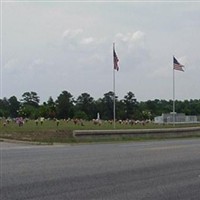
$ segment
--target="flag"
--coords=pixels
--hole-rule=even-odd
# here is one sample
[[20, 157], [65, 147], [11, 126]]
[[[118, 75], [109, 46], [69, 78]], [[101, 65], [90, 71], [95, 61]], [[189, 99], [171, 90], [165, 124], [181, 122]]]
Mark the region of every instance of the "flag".
[[119, 69], [119, 65], [118, 64], [119, 60], [115, 51], [114, 46], [113, 47], [113, 57], [114, 69], [118, 71]]
[[174, 56], [173, 58], [173, 68], [174, 70], [185, 71], [183, 69], [184, 65], [180, 64]]

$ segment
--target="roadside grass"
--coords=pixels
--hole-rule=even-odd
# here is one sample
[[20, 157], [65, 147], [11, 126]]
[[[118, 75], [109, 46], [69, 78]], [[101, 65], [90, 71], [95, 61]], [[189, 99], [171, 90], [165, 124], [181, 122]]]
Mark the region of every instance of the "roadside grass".
[[[107, 122], [103, 122], [101, 126], [95, 125], [90, 121], [84, 121], [83, 126], [79, 124], [75, 124], [71, 121], [68, 122], [64, 120], [60, 120], [58, 127], [56, 121], [48, 120], [44, 121], [42, 125], [39, 122], [37, 126], [34, 120], [30, 120], [20, 127], [14, 122], [11, 122], [5, 126], [3, 126], [3, 122], [1, 120], [0, 132], [0, 136], [1, 140], [4, 139], [10, 139], [26, 141], [51, 144], [56, 143], [67, 143], [90, 142], [97, 142], [102, 141], [100, 142], [113, 141], [140, 141], [152, 139], [156, 139], [148, 136], [138, 137], [118, 136], [102, 137], [104, 138], [93, 137], [82, 140], [73, 137], [73, 131], [76, 130], [113, 130], [113, 124]], [[148, 123], [144, 125], [140, 124], [131, 125], [126, 124], [122, 124], [116, 123], [116, 130], [137, 129], [149, 129], [166, 128], [170, 128], [175, 127], [172, 125], [159, 125], [151, 123]], [[180, 124], [176, 126], [176, 128], [181, 127], [190, 127], [199, 126], [199, 124]], [[162, 137], [157, 139], [162, 139]]]

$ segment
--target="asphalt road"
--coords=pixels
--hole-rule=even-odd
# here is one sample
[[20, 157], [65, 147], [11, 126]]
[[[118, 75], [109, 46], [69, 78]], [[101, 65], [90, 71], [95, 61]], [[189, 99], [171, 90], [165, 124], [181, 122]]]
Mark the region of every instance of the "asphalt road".
[[172, 140], [160, 141], [106, 144], [63, 145], [46, 146], [42, 146], [19, 144], [0, 142], [1, 159], [0, 160], [0, 176], [1, 182], [0, 199], [3, 200], [97, 200], [146, 200], [200, 200], [200, 139], [188, 139], [186, 140]]

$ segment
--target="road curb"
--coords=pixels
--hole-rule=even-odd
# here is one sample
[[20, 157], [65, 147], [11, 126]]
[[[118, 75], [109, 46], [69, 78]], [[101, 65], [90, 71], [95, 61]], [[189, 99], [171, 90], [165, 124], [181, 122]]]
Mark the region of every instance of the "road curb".
[[91, 136], [89, 137], [98, 136], [115, 136], [119, 135], [124, 136], [122, 135], [133, 136], [142, 136], [147, 135], [151, 136], [167, 134], [170, 135], [172, 134], [178, 136], [189, 136], [193, 134], [199, 135], [200, 137], [200, 127], [191, 127], [187, 128], [172, 128], [154, 129], [138, 129], [120, 130], [77, 130], [73, 131], [73, 136], [76, 137], [86, 137]]

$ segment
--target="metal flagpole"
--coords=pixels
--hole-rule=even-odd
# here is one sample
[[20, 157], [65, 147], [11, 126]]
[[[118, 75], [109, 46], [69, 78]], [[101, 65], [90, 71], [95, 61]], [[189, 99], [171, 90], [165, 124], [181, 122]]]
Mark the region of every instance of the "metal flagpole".
[[117, 70], [119, 70], [118, 62], [119, 60], [115, 51], [115, 43], [113, 43], [113, 65], [114, 63], [113, 72], [113, 124], [115, 129], [116, 114], [116, 105], [115, 90], [115, 70], [119, 71]]
[[175, 72], [174, 71], [176, 70], [173, 69], [173, 124], [175, 127]]
[[[115, 102], [115, 69], [113, 66], [113, 126], [115, 130], [115, 121], [116, 115], [115, 117], [116, 114], [116, 110], [115, 112], [116, 107]], [[115, 48], [115, 43], [113, 43], [113, 53]]]
[[[174, 62], [173, 63], [173, 124], [175, 127], [175, 75]], [[174, 57], [173, 56], [173, 58], [174, 58]]]
[[184, 71], [183, 69], [184, 65], [180, 64], [173, 55], [173, 124], [175, 127], [176, 118], [175, 103], [175, 70]]

